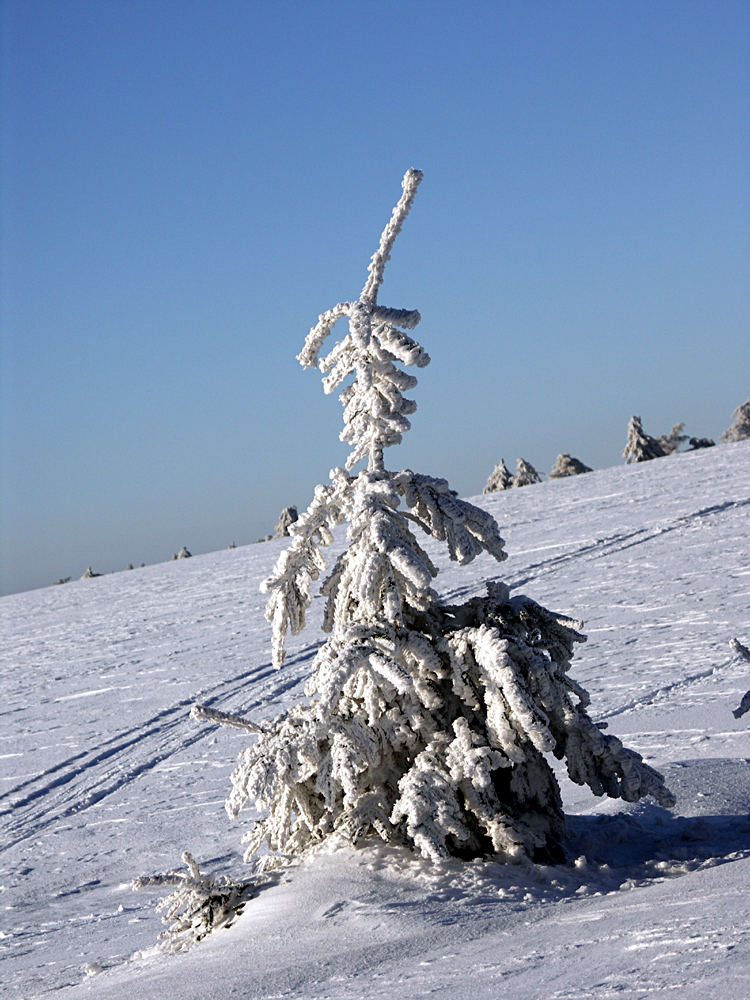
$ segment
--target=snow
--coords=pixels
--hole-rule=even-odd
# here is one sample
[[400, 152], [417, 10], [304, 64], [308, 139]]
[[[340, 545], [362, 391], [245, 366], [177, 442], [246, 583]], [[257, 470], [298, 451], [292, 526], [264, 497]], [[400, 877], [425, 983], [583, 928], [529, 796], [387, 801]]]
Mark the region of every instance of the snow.
[[730, 649], [730, 639], [750, 642], [750, 442], [742, 442], [476, 498], [498, 519], [510, 558], [501, 565], [484, 555], [466, 569], [446, 562], [439, 544], [425, 546], [442, 569], [436, 584], [452, 600], [484, 591], [484, 577], [503, 580], [546, 606], [585, 620], [588, 642], [578, 649], [571, 674], [591, 692], [591, 715], [664, 772], [678, 800], [675, 809], [596, 798], [560, 776], [569, 822], [570, 865], [543, 867], [451, 862], [436, 866], [393, 849], [330, 850], [274, 876], [234, 924], [182, 956], [163, 955], [152, 948], [161, 926], [153, 908], [160, 894], [130, 891], [133, 877], [182, 867], [181, 854], [187, 847], [207, 873], [242, 875], [240, 838], [249, 821], [230, 823], [223, 808], [236, 755], [248, 742], [247, 734], [189, 720], [194, 701], [258, 721], [299, 700], [317, 642], [322, 600], [314, 600], [308, 628], [292, 643], [283, 671], [273, 671], [263, 597], [257, 590], [288, 540], [253, 545], [0, 599], [0, 673], [4, 693], [0, 734], [1, 995], [15, 1000], [48, 997], [107, 1000], [291, 997], [338, 1000], [360, 997], [549, 998], [672, 996], [708, 999], [750, 997], [750, 770], [747, 719], [731, 715], [750, 683], [750, 665]]

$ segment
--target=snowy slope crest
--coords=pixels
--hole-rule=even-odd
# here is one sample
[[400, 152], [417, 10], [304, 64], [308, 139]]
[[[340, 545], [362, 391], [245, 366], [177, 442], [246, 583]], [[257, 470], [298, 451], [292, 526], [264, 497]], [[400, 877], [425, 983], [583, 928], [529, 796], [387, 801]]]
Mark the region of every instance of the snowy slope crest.
[[[0, 754], [2, 997], [193, 998], [219, 996], [332, 998], [415, 996], [473, 997], [631, 997], [680, 991], [682, 998], [750, 996], [750, 905], [745, 876], [750, 874], [750, 773], [747, 718], [731, 714], [750, 685], [750, 665], [730, 647], [731, 638], [750, 643], [750, 441], [481, 497], [480, 503], [498, 520], [508, 548], [502, 579], [549, 607], [584, 617], [589, 641], [575, 657], [573, 675], [591, 693], [596, 719], [662, 771], [678, 799], [675, 809], [595, 799], [559, 775], [568, 817], [569, 865], [502, 866], [489, 862], [427, 864], [396, 849], [330, 850], [270, 880], [237, 921], [184, 956], [163, 956], [152, 950], [160, 926], [148, 894], [129, 891], [132, 877], [173, 868], [187, 847], [208, 873], [241, 877], [240, 827], [225, 820], [224, 805], [234, 760], [247, 738], [187, 718], [196, 701], [259, 722], [300, 700], [316, 646], [291, 642], [284, 670], [273, 671], [260, 587], [285, 543], [271, 542], [1, 599], [0, 668], [4, 694]], [[436, 543], [427, 547], [449, 602], [480, 594], [499, 567], [483, 555], [468, 569], [449, 564]], [[310, 610], [313, 637], [323, 609], [317, 596]]]

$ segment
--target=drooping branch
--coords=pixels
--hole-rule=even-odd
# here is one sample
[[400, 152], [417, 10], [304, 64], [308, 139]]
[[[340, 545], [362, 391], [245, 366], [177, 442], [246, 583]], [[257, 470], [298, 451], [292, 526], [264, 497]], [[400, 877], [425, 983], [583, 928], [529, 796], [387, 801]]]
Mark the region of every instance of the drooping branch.
[[261, 590], [270, 594], [266, 610], [266, 619], [273, 624], [273, 662], [277, 669], [282, 666], [285, 656], [285, 640], [287, 629], [295, 636], [304, 628], [306, 609], [311, 605], [310, 583], [318, 578], [326, 565], [320, 548], [333, 542], [333, 530], [345, 517], [348, 476], [342, 469], [334, 469], [332, 473], [332, 485], [316, 487], [314, 498], [307, 510], [288, 528], [293, 541], [289, 548], [281, 553], [270, 577], [263, 582]]
[[507, 558], [497, 524], [492, 516], [485, 511], [458, 497], [446, 480], [405, 470], [395, 476], [398, 486], [403, 491], [406, 504], [412, 511], [414, 519], [426, 533], [439, 540], [447, 542], [450, 558], [462, 565], [469, 563], [482, 551], [486, 551], [499, 561]]
[[196, 704], [191, 708], [190, 717], [197, 721], [204, 721], [239, 729], [248, 732], [260, 735], [265, 731], [262, 727], [248, 721], [236, 715], [216, 710], [204, 705]]

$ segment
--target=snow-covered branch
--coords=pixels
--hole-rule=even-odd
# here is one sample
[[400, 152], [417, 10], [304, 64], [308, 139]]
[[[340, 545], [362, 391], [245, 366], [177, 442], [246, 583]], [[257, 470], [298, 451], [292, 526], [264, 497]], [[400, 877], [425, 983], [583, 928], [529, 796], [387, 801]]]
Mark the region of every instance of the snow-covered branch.
[[397, 474], [394, 478], [417, 522], [429, 534], [436, 539], [447, 542], [450, 558], [462, 565], [469, 563], [482, 551], [486, 551], [500, 561], [507, 558], [497, 524], [492, 516], [485, 511], [462, 499], [452, 490], [446, 480], [404, 470]]
[[391, 218], [382, 232], [378, 249], [373, 255], [368, 268], [369, 276], [364, 286], [360, 297], [362, 301], [375, 304], [380, 286], [383, 279], [384, 268], [389, 259], [393, 245], [412, 206], [419, 185], [424, 177], [421, 170], [411, 168], [406, 173], [402, 181], [403, 194], [393, 210]]
[[270, 594], [265, 616], [273, 626], [273, 662], [277, 669], [283, 665], [285, 654], [285, 639], [287, 630], [297, 635], [305, 626], [305, 610], [311, 605], [310, 582], [318, 579], [326, 564], [320, 549], [333, 541], [333, 529], [345, 518], [349, 477], [342, 469], [334, 469], [331, 473], [331, 486], [316, 486], [313, 500], [307, 510], [288, 528], [292, 541], [291, 546], [280, 554], [271, 576], [264, 581], [261, 590]]
[[258, 734], [265, 732], [262, 727], [243, 719], [236, 715], [219, 711], [206, 706], [196, 704], [191, 709], [190, 716], [193, 720], [210, 722]]

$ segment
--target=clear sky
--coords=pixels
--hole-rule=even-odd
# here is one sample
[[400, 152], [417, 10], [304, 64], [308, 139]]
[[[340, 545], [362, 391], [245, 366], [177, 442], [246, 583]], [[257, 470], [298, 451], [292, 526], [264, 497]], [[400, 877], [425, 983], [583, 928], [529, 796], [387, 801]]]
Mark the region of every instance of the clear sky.
[[386, 272], [380, 302], [423, 313], [416, 335], [434, 359], [419, 375], [412, 431], [385, 463], [445, 477], [464, 495], [478, 493], [501, 455], [511, 468], [521, 455], [545, 473], [563, 450], [598, 468], [618, 464], [632, 413], [656, 436], [683, 419], [688, 434], [718, 438], [750, 391], [750, 4], [720, 0], [603, 0], [269, 2], [214, 0], [2, 0], [2, 285], [2, 488], [2, 593], [44, 586], [59, 578], [165, 560], [185, 544], [194, 554], [254, 540], [272, 531], [282, 506], [307, 506], [313, 487], [345, 459], [339, 403], [294, 359], [319, 312], [358, 294], [407, 167], [420, 167], [426, 176]]

